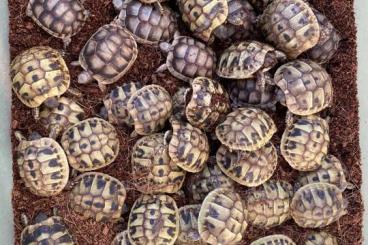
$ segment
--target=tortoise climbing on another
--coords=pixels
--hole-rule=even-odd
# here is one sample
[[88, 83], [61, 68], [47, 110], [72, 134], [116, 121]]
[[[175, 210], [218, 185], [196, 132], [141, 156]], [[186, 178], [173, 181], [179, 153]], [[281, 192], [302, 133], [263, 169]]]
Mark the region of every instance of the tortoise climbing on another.
[[304, 245], [338, 245], [338, 243], [337, 238], [328, 233], [324, 232], [315, 232], [308, 235]]
[[124, 231], [117, 234], [111, 244], [112, 245], [132, 245], [131, 241], [129, 239], [128, 234], [128, 230], [124, 230]]
[[252, 242], [250, 245], [277, 245], [281, 244], [290, 245], [296, 245], [296, 243], [290, 238], [284, 235], [280, 234], [274, 234], [276, 235], [272, 235], [264, 237]]
[[180, 208], [179, 209], [179, 235], [176, 244], [201, 245], [205, 243], [201, 240], [201, 237], [198, 230], [198, 218], [201, 206], [200, 204], [196, 204], [194, 205], [186, 205]]

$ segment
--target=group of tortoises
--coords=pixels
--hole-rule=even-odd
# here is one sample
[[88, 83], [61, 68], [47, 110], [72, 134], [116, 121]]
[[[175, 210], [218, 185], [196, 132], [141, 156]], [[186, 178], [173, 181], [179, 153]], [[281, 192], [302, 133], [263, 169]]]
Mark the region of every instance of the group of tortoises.
[[[83, 108], [64, 93], [77, 93], [70, 86], [69, 70], [60, 52], [50, 47], [38, 46], [22, 52], [11, 62], [11, 77], [14, 94], [27, 106], [35, 110], [35, 117], [50, 131], [47, 138], [32, 132], [28, 140], [18, 131], [14, 132], [19, 142], [16, 157], [20, 175], [27, 189], [35, 195], [46, 197], [69, 191], [71, 209], [87, 218], [92, 218], [100, 222], [115, 222], [120, 221], [127, 193], [125, 183], [103, 172], [103, 168], [114, 162], [121, 150], [116, 126], [127, 125], [134, 128], [134, 134], [142, 136], [134, 145], [131, 156], [131, 169], [133, 176], [141, 176], [132, 181], [136, 190], [142, 193], [131, 208], [126, 230], [116, 236], [112, 244], [237, 244], [245, 237], [248, 225], [267, 229], [279, 225], [292, 218], [299, 226], [307, 228], [322, 228], [336, 221], [347, 212], [347, 203], [342, 194], [349, 185], [345, 178], [344, 167], [336, 157], [328, 154], [329, 138], [328, 121], [317, 114], [331, 105], [333, 96], [332, 79], [323, 66], [338, 49], [340, 36], [325, 16], [303, 0], [177, 0], [177, 14], [162, 0], [113, 0], [114, 5], [120, 12], [114, 21], [99, 28], [91, 37], [80, 52], [79, 61], [72, 64], [81, 66], [83, 70], [77, 78], [80, 84], [97, 81], [99, 88], [105, 92], [108, 85], [120, 80], [129, 70], [139, 54], [139, 44], [156, 46], [166, 54], [166, 61], [156, 72], [167, 71], [190, 86], [182, 86], [173, 97], [159, 84], [144, 85], [138, 81], [126, 83], [111, 89], [104, 99], [102, 108], [96, 117], [86, 118]], [[26, 12], [39, 26], [52, 35], [62, 39], [66, 47], [88, 21], [89, 13], [80, 0], [30, 0]], [[75, 244], [61, 217], [40, 214], [33, 225], [26, 226], [21, 236], [22, 244]], [[288, 108], [287, 124], [279, 146], [275, 146], [271, 140], [278, 128], [267, 111], [274, 110], [277, 101]], [[295, 169], [301, 173], [293, 186], [286, 181], [271, 179], [278, 164], [279, 153]], [[309, 235], [305, 244], [336, 245], [338, 239], [325, 232], [316, 232]], [[275, 234], [253, 241], [251, 245], [270, 244], [296, 244], [285, 234]], [[183, 190], [186, 195], [187, 205], [179, 207], [170, 195]], [[223, 42], [235, 41], [217, 55], [210, 46], [219, 40]], [[193, 36], [180, 35], [178, 31], [178, 14]], [[252, 40], [257, 30], [261, 30], [264, 40]], [[214, 141], [220, 142], [221, 146], [213, 152]], [[240, 189], [244, 190], [241, 195], [236, 192]], [[77, 177], [70, 173], [80, 172]]]

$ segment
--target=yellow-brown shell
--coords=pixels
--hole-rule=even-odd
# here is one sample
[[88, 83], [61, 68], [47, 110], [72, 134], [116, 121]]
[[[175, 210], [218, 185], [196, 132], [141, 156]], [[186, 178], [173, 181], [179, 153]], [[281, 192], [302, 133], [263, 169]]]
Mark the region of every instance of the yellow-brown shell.
[[303, 244], [306, 245], [338, 245], [338, 242], [336, 237], [328, 233], [324, 232], [316, 232], [309, 234], [305, 243]]
[[176, 244], [199, 245], [204, 244], [199, 233], [198, 228], [198, 221], [199, 213], [201, 206], [200, 204], [197, 204], [193, 205], [186, 205], [180, 208], [179, 211], [179, 235]]
[[296, 243], [290, 238], [284, 235], [280, 234], [274, 234], [276, 235], [272, 235], [264, 237], [252, 242], [250, 245], [278, 245], [282, 244], [289, 245], [296, 245]]
[[132, 245], [132, 244], [129, 239], [128, 234], [128, 230], [124, 230], [124, 231], [117, 234], [111, 244], [112, 245]]

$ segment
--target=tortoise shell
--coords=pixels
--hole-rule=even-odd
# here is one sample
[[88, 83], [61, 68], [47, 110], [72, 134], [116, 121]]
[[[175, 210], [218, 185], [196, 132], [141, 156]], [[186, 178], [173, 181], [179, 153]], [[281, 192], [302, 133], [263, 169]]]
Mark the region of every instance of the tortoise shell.
[[76, 124], [65, 131], [61, 139], [61, 143], [67, 155], [70, 166], [77, 170], [82, 172], [94, 170], [102, 168], [112, 163], [118, 155], [119, 149], [119, 141], [117, 132], [113, 126], [105, 120], [98, 118], [90, 118]]
[[273, 121], [270, 116], [263, 111], [259, 109], [255, 108], [238, 108], [226, 116], [226, 120], [217, 126], [216, 131], [216, 135], [220, 142], [231, 150], [254, 151], [261, 148], [263, 146], [268, 142], [276, 131], [276, 127]]
[[34, 108], [38, 107], [46, 100], [53, 97], [58, 97], [65, 93], [69, 87], [70, 83], [70, 76], [68, 68], [64, 60], [59, 52], [49, 47], [43, 46], [38, 46], [27, 50], [15, 57], [11, 64], [11, 72], [10, 70], [13, 90], [21, 102], [30, 108]]
[[242, 236], [247, 227], [247, 224], [245, 215], [246, 211], [240, 196], [231, 189], [223, 188], [217, 188], [209, 193], [203, 202], [199, 213], [198, 224], [198, 229], [201, 237], [207, 244], [228, 244], [226, 245], [236, 244], [242, 240]]
[[254, 241], [249, 245], [277, 245], [281, 244], [290, 245], [296, 245], [296, 243], [290, 238], [284, 235], [278, 234], [274, 234], [276, 235], [272, 235], [264, 237], [263, 237], [255, 241]]
[[309, 234], [307, 237], [307, 239], [304, 245], [338, 245], [338, 243], [337, 238], [328, 233], [324, 232], [316, 232]]
[[133, 244], [142, 245], [150, 244], [155, 245], [163, 244], [168, 245], [173, 245], [178, 237], [179, 231], [179, 215], [177, 206], [174, 200], [170, 196], [164, 195], [143, 195], [135, 201], [129, 216], [128, 231], [129, 238]]
[[179, 235], [176, 244], [184, 244], [197, 245], [204, 244], [203, 242], [198, 231], [198, 220], [199, 212], [201, 207], [200, 203], [195, 205], [188, 205], [184, 206], [179, 209]]
[[318, 43], [320, 36], [320, 27], [317, 19], [312, 9], [307, 2], [300, 0], [275, 0], [270, 3], [260, 17], [259, 21], [259, 25], [267, 41], [274, 44], [279, 49], [286, 53], [289, 59], [294, 59], [302, 53], [313, 47]]
[[128, 234], [128, 230], [124, 230], [124, 231], [117, 234], [111, 244], [112, 245], [132, 245], [131, 241], [129, 239]]
[[69, 197], [71, 208], [78, 213], [83, 215], [84, 218], [92, 218], [97, 221], [116, 222], [120, 220], [124, 202], [126, 198], [126, 191], [124, 186], [120, 181], [109, 175], [97, 172], [88, 172], [79, 176], [73, 181], [74, 185]]
[[300, 188], [295, 194], [290, 205], [291, 215], [298, 226], [305, 228], [319, 228], [324, 227], [338, 220], [343, 215], [347, 214], [347, 202], [344, 198], [340, 189], [334, 185], [326, 183], [311, 183]]
[[138, 134], [143, 135], [148, 135], [158, 131], [162, 129], [167, 119], [171, 116], [172, 110], [172, 99], [169, 93], [162, 87], [158, 85], [147, 85], [140, 89], [130, 97], [127, 104], [127, 108], [132, 119], [133, 119], [135, 130]]
[[296, 119], [292, 124], [287, 126], [282, 136], [281, 143], [281, 153], [285, 160], [289, 163], [291, 167], [300, 171], [310, 171], [318, 169], [321, 166], [323, 158], [327, 155], [330, 140], [329, 133], [329, 127], [327, 121], [317, 116], [310, 116], [306, 117], [301, 117]]
[[310, 60], [295, 60], [281, 66], [276, 72], [274, 78], [274, 82], [282, 91], [285, 97], [285, 103], [291, 113], [298, 115], [311, 115], [321, 111], [332, 104], [333, 95], [332, 80], [330, 76], [325, 69], [316, 63]]

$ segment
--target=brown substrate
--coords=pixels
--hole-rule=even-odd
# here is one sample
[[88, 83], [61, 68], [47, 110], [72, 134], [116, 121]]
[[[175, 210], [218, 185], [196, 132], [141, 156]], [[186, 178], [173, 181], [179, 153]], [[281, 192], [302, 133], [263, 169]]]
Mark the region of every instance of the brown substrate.
[[[327, 68], [333, 79], [334, 89], [334, 104], [325, 114], [331, 117], [330, 126], [331, 143], [330, 152], [339, 158], [348, 168], [348, 180], [354, 184], [356, 188], [351, 191], [346, 191], [345, 195], [349, 202], [348, 214], [335, 223], [325, 229], [338, 237], [339, 245], [347, 244], [351, 245], [362, 244], [362, 214], [363, 208], [360, 191], [362, 177], [360, 165], [358, 108], [356, 78], [356, 50], [354, 17], [352, 0], [311, 0], [312, 4], [329, 18], [342, 35], [343, 39], [338, 53], [329, 64]], [[46, 198], [37, 197], [29, 193], [20, 179], [15, 163], [14, 166], [14, 179], [13, 200], [16, 244], [19, 244], [19, 238], [22, 227], [20, 220], [20, 214], [25, 213], [32, 218], [40, 211], [50, 212], [52, 207], [57, 207], [61, 216], [63, 217], [77, 243], [83, 245], [91, 244], [102, 245], [109, 245], [115, 234], [126, 227], [125, 222], [119, 224], [103, 223], [97, 223], [91, 220], [83, 220], [68, 207], [68, 196], [66, 191], [56, 197]], [[10, 34], [11, 56], [13, 58], [22, 51], [37, 45], [47, 45], [60, 50], [62, 46], [61, 41], [51, 37], [34, 24], [25, 14], [27, 0], [10, 0], [9, 4], [10, 12]], [[153, 71], [165, 60], [157, 48], [139, 45], [139, 53], [137, 61], [129, 72], [117, 85], [133, 80], [139, 80], [145, 83], [159, 83], [173, 93], [181, 83], [170, 75], [152, 77]], [[92, 13], [87, 24], [79, 34], [73, 38], [71, 44], [66, 51], [65, 57], [68, 63], [77, 59], [79, 52], [84, 44], [97, 28], [109, 22], [114, 18], [115, 14], [110, 0], [85, 0], [85, 6]], [[123, 181], [128, 188], [128, 196], [127, 201], [129, 208], [139, 194], [131, 188], [131, 182], [134, 177], [129, 172], [129, 157], [132, 146], [137, 139], [129, 139], [130, 130], [126, 128], [119, 128], [121, 144], [121, 151], [115, 163], [100, 171], [113, 175]], [[20, 103], [14, 95], [12, 107], [13, 118], [11, 126], [13, 130], [20, 130], [26, 135], [35, 130], [46, 136], [47, 134], [43, 127], [34, 121], [30, 110]], [[81, 98], [76, 98], [86, 111], [88, 116], [92, 116], [104, 96], [95, 84], [87, 85], [79, 85], [75, 82], [80, 69], [70, 66], [72, 77], [72, 87], [79, 89], [83, 94]], [[245, 234], [243, 245], [261, 236], [278, 233], [283, 233], [293, 238], [298, 244], [302, 244], [305, 238], [307, 230], [299, 228], [291, 220], [281, 226], [270, 230], [262, 230], [249, 227]], [[292, 170], [280, 157], [280, 165], [274, 178], [292, 181], [298, 172]], [[278, 143], [284, 128], [283, 119], [285, 115], [285, 109], [278, 105], [278, 114], [273, 115], [279, 127], [278, 133], [274, 138], [274, 142]], [[176, 196], [179, 205], [183, 204], [183, 197]], [[13, 148], [17, 146], [17, 141], [12, 137]], [[245, 191], [244, 187], [238, 187], [239, 192]], [[123, 214], [126, 221], [128, 214]]]

